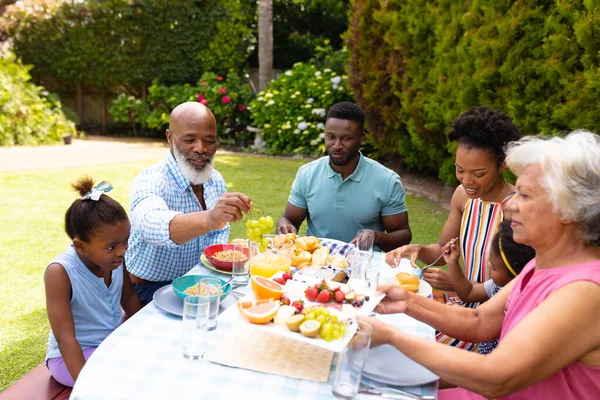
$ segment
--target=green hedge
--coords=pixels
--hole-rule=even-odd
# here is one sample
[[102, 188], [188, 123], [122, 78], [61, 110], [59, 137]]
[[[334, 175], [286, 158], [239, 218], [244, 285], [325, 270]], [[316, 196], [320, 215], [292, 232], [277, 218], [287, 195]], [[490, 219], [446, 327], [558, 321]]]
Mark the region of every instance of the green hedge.
[[61, 140], [63, 135], [72, 135], [76, 133], [74, 124], [66, 118], [61, 109], [60, 102], [39, 87], [30, 82], [29, 67], [24, 65], [11, 53], [0, 53], [0, 146], [44, 144], [51, 144]]
[[354, 0], [346, 40], [351, 54], [350, 81], [358, 102], [367, 110], [370, 131], [376, 138], [380, 152], [387, 152], [387, 156], [400, 156], [409, 168], [434, 173], [447, 182], [454, 182], [453, 146], [446, 141], [445, 134], [454, 118], [473, 105], [484, 105], [503, 110], [513, 118], [517, 126], [526, 134], [554, 134], [579, 127], [600, 132], [600, 114], [597, 110], [600, 98], [600, 8], [597, 1], [486, 1], [458, 2], [451, 0], [426, 1], [422, 0]]
[[10, 13], [7, 29], [13, 40], [15, 51], [26, 63], [35, 65], [34, 74], [64, 82], [78, 82], [98, 87], [114, 87], [126, 85], [149, 85], [155, 78], [166, 84], [194, 83], [206, 70], [226, 74], [230, 69], [239, 70], [245, 66], [250, 50], [248, 44], [253, 38], [252, 25], [256, 6], [252, 2], [232, 0], [103, 0], [105, 1], [65, 2], [56, 8], [46, 7], [42, 4], [36, 9], [27, 8]]

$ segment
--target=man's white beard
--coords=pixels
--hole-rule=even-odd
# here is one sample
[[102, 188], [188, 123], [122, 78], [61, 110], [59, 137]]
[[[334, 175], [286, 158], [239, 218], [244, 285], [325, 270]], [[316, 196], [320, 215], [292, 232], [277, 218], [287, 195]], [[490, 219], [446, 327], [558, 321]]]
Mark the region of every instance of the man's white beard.
[[177, 147], [173, 145], [173, 150], [174, 156], [181, 170], [183, 175], [189, 180], [192, 185], [204, 185], [211, 179], [213, 170], [213, 157], [211, 157], [208, 163], [203, 167], [199, 169], [195, 167], [187, 161], [186, 157], [182, 153], [178, 151]]

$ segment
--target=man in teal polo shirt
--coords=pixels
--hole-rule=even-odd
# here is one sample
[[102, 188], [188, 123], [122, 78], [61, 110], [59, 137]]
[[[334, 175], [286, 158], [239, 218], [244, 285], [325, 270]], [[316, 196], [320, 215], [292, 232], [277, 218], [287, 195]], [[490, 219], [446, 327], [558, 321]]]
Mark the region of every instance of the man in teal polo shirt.
[[362, 155], [359, 150], [364, 138], [364, 111], [352, 102], [340, 102], [332, 106], [327, 115], [325, 135], [325, 143], [329, 155], [299, 167], [284, 214], [277, 222], [277, 233], [286, 233], [297, 232], [304, 219], [308, 219], [307, 235], [340, 240], [351, 243], [360, 229], [372, 229], [375, 233], [374, 244], [382, 250], [389, 251], [410, 242], [412, 235], [410, 230], [404, 190], [399, 175], [377, 162]]

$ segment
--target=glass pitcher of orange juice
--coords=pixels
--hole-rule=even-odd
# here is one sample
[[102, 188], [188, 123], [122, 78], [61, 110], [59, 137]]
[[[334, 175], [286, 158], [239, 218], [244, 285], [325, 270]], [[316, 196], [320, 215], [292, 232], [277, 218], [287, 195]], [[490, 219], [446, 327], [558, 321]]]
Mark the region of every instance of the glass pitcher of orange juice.
[[290, 270], [293, 251], [293, 243], [287, 243], [277, 248], [273, 247], [272, 242], [268, 247], [264, 253], [259, 253], [258, 250], [259, 244], [255, 242], [251, 242], [252, 250], [252, 256], [250, 262], [250, 274], [260, 276], [267, 278], [271, 278], [275, 274], [280, 271], [286, 272]]

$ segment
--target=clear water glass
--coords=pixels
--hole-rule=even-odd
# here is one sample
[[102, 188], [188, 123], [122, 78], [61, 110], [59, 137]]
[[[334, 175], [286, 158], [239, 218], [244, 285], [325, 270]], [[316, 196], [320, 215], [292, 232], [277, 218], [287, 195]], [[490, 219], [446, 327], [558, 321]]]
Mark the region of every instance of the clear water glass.
[[364, 252], [371, 254], [373, 253], [374, 241], [374, 231], [367, 229], [363, 229], [358, 231], [357, 235], [357, 239], [355, 245], [359, 251]]
[[193, 360], [197, 360], [202, 358], [206, 350], [206, 333], [208, 329], [209, 303], [206, 299], [203, 299], [198, 296], [187, 296], [184, 300], [182, 324], [183, 326], [183, 333], [182, 348], [184, 357]]
[[220, 295], [222, 287], [222, 281], [217, 278], [203, 278], [199, 280], [199, 285], [210, 285], [216, 288], [216, 294], [206, 295], [200, 295], [199, 297], [207, 300], [209, 304], [208, 327], [209, 331], [217, 329], [217, 322], [219, 311]]
[[242, 239], [236, 239], [233, 243], [233, 251], [243, 253], [247, 256], [247, 260], [237, 260], [237, 259], [232, 262], [232, 285], [237, 287], [241, 286], [245, 286], [249, 283], [250, 275], [249, 271], [251, 258], [249, 242], [250, 241]]
[[357, 395], [362, 375], [362, 371], [364, 367], [369, 351], [373, 329], [371, 325], [363, 321], [357, 321], [358, 329], [356, 333], [342, 353], [338, 353], [332, 390], [333, 395], [341, 399], [352, 399]]

